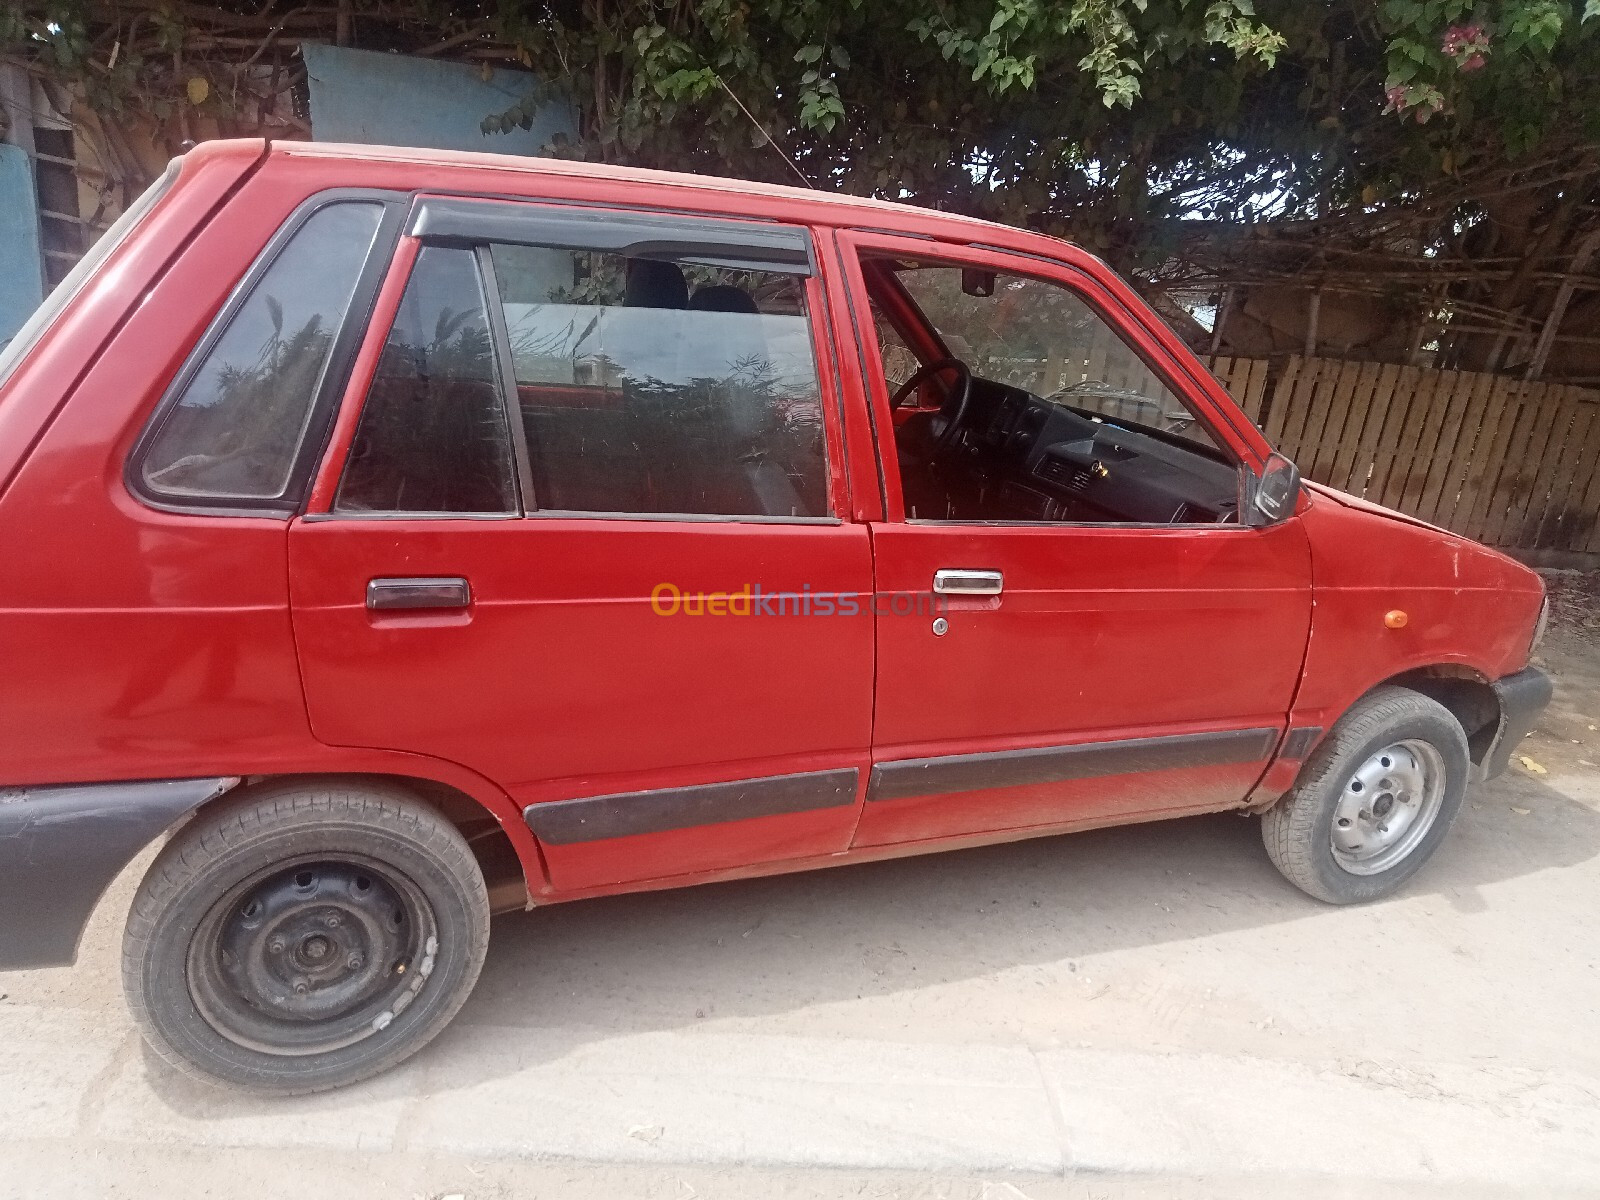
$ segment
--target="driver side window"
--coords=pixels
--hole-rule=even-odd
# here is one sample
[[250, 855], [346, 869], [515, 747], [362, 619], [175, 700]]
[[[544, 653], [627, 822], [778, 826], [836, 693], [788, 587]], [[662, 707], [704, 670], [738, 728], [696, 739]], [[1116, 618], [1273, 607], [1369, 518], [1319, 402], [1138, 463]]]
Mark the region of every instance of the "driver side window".
[[[889, 395], [898, 398], [893, 417], [906, 514], [913, 520], [1163, 524], [1222, 524], [1237, 520], [1238, 464], [1179, 394], [1169, 387], [1085, 299], [1067, 288], [1031, 277], [886, 257], [863, 261]], [[939, 357], [957, 362], [936, 368]]]
[[912, 378], [920, 364], [916, 356], [892, 324], [885, 317], [876, 303], [872, 303], [870, 307], [877, 336], [877, 347], [884, 375], [891, 394], [895, 392]]

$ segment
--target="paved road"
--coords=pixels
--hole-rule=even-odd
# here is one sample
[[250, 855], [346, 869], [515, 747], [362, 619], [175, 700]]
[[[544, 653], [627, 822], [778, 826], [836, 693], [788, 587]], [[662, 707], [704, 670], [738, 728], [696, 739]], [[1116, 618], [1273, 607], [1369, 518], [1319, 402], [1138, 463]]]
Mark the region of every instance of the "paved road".
[[1254, 822], [1226, 815], [791, 877], [592, 902], [497, 919], [486, 974], [454, 1026], [406, 1068], [346, 1092], [282, 1103], [242, 1099], [180, 1080], [145, 1055], [121, 1007], [114, 952], [134, 873], [101, 905], [78, 969], [0, 976], [0, 1194], [218, 1194], [285, 1195], [334, 1180], [344, 1195], [955, 1196], [1272, 1195], [1481, 1194], [1600, 1190], [1600, 774], [1576, 756], [1600, 753], [1593, 688], [1565, 694], [1555, 722], [1526, 746], [1550, 773], [1516, 775], [1477, 790], [1440, 858], [1397, 900], [1361, 909], [1329, 910], [1289, 888], [1265, 861]]

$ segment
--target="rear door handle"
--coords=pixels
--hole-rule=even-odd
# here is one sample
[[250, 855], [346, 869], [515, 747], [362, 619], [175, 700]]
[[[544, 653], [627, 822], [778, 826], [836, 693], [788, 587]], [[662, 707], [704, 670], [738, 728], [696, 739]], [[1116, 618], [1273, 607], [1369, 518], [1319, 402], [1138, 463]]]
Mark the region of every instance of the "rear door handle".
[[463, 577], [386, 577], [371, 579], [367, 585], [366, 608], [371, 611], [466, 608], [470, 603], [471, 595], [469, 582]]
[[969, 569], [940, 569], [934, 574], [933, 589], [936, 593], [959, 595], [1000, 595], [1003, 589], [1003, 576], [1000, 571]]

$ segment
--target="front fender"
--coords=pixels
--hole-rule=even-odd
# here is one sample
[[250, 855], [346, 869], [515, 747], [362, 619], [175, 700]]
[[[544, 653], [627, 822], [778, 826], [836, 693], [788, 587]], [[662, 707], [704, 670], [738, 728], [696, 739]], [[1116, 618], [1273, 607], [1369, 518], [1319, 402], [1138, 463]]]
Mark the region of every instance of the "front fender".
[[118, 873], [148, 844], [194, 810], [240, 783], [239, 777], [208, 778], [53, 786], [0, 788], [0, 970], [69, 965], [75, 961], [80, 936], [98, 900]]

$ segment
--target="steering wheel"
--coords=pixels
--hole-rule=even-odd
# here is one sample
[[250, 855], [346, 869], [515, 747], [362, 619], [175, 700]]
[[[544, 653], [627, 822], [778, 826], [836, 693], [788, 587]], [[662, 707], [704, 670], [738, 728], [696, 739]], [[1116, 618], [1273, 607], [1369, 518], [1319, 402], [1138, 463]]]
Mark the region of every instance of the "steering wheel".
[[[957, 377], [953, 394], [954, 410], [948, 417], [945, 427], [931, 445], [930, 456], [941, 453], [949, 447], [965, 419], [969, 406], [972, 378], [970, 369], [961, 359], [947, 357], [921, 366], [895, 391], [890, 402], [891, 410], [898, 410], [909, 396], [927, 380], [946, 370], [953, 370]], [[940, 409], [941, 414], [950, 408], [952, 396], [948, 394]]]

